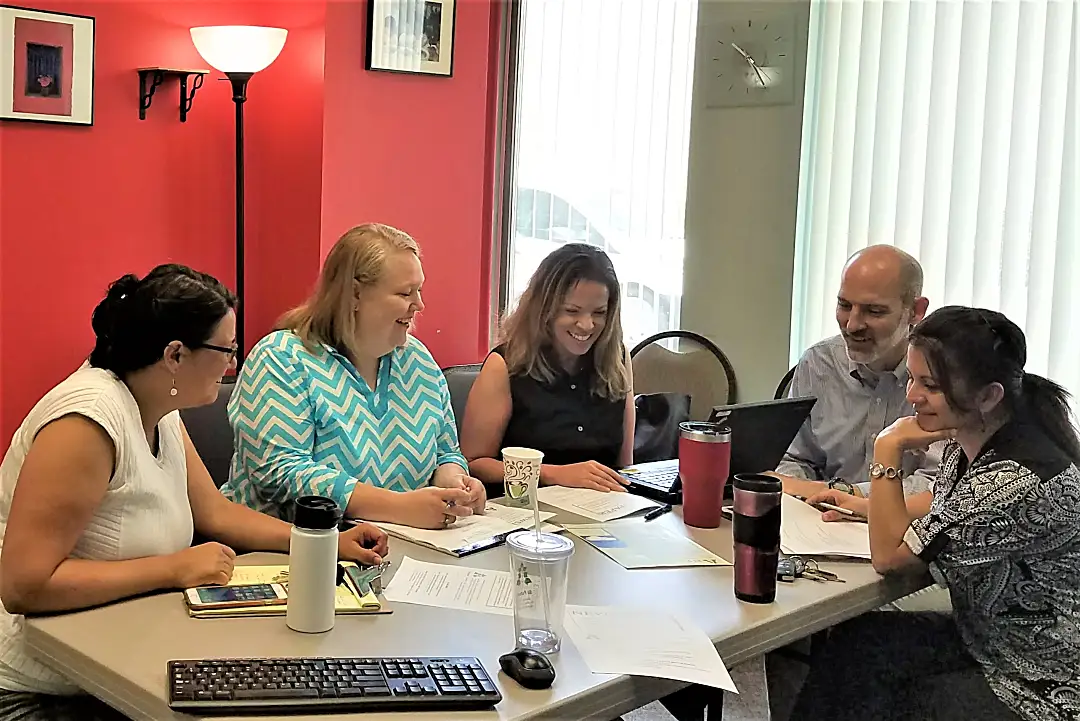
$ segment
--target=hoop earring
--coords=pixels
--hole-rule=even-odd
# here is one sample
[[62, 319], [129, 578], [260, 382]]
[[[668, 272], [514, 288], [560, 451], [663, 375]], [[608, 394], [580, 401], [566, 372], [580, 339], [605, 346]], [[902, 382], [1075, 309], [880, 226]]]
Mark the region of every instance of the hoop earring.
[[177, 393], [178, 393], [177, 389], [175, 385], [175, 377], [172, 381], [172, 386], [170, 390], [170, 396], [176, 397]]

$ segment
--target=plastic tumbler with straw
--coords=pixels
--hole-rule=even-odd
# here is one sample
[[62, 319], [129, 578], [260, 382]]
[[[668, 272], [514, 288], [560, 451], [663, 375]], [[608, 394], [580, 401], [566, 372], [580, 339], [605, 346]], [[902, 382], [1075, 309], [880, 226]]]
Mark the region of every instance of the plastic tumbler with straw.
[[537, 499], [541, 453], [533, 451], [538, 457], [535, 464], [530, 464], [527, 479], [534, 518], [534, 529], [512, 533], [506, 540], [515, 584], [514, 613], [516, 646], [553, 654], [559, 650], [563, 633], [563, 616], [565, 607], [569, 562], [574, 550], [573, 542], [561, 535], [542, 532]]

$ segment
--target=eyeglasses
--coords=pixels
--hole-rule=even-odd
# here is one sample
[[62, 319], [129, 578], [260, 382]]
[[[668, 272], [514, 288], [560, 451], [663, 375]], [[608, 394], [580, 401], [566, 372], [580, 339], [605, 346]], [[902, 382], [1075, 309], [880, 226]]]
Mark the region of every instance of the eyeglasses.
[[211, 350], [222, 353], [228, 356], [231, 363], [236, 357], [239, 349], [235, 347], [226, 347], [203, 343], [199, 345], [198, 348]]

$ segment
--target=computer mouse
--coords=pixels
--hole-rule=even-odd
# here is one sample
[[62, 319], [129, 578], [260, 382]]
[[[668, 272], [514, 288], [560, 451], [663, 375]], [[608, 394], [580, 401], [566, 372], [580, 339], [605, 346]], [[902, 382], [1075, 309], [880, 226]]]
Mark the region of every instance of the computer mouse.
[[513, 651], [502, 655], [499, 660], [503, 672], [523, 687], [531, 689], [544, 689], [551, 686], [556, 676], [553, 665], [545, 655], [537, 651], [526, 648], [518, 648]]

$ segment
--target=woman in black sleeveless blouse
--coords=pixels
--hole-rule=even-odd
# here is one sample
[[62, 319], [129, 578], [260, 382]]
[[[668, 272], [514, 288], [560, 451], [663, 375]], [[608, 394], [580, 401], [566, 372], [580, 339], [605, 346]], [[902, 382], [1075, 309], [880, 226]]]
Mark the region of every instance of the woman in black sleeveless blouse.
[[545, 453], [540, 484], [622, 491], [625, 482], [614, 469], [632, 464], [634, 419], [631, 371], [620, 322], [620, 287], [609, 257], [600, 249], [584, 244], [568, 244], [548, 255], [537, 269], [514, 312], [504, 321], [503, 343], [490, 353], [471, 391], [462, 423], [461, 450], [470, 463], [470, 471], [489, 486], [489, 494], [501, 495], [503, 471], [499, 450], [511, 446], [529, 447]]

